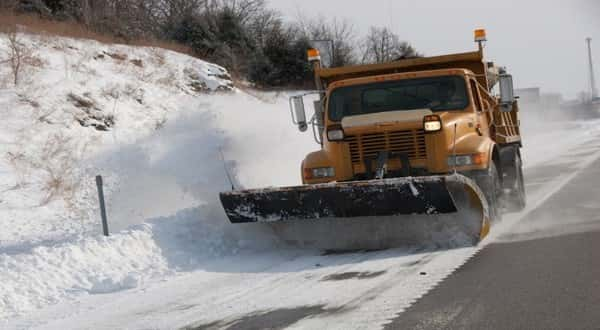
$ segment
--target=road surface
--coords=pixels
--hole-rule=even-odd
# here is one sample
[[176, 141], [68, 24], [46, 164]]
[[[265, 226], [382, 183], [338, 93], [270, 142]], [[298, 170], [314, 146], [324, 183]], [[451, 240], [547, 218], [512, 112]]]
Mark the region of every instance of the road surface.
[[205, 264], [163, 281], [112, 294], [87, 296], [48, 307], [32, 315], [8, 321], [2, 328], [73, 329], [177, 329], [469, 329], [600, 329], [600, 323], [600, 185], [600, 137], [580, 146], [552, 162], [526, 170], [529, 206], [524, 212], [505, 216], [503, 222], [492, 229], [492, 235], [479, 246], [445, 250], [427, 246], [417, 248], [334, 255], [294, 250], [230, 257]]
[[[432, 291], [387, 325], [385, 329], [600, 329], [600, 160], [596, 160], [563, 188], [522, 219], [511, 232], [504, 235], [497, 241], [485, 247], [472, 259]], [[567, 163], [547, 168], [549, 173], [563, 174], [569, 167]]]

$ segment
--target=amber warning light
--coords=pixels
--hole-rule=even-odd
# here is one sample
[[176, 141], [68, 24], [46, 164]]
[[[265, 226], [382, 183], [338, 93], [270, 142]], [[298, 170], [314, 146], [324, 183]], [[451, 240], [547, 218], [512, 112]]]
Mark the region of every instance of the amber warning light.
[[307, 51], [308, 59], [310, 62], [315, 61], [320, 61], [321, 59], [319, 50], [315, 49], [310, 49]]
[[483, 42], [487, 41], [486, 29], [476, 29], [474, 32], [475, 42]]

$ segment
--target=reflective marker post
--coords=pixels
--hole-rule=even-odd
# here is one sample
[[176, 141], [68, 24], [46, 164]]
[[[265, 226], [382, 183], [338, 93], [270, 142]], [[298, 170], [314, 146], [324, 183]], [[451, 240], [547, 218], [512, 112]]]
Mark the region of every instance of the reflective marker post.
[[104, 236], [109, 236], [108, 224], [107, 219], [103, 189], [103, 180], [101, 175], [97, 175], [99, 176], [96, 176], [96, 182], [98, 191], [100, 207], [102, 222], [103, 232]]

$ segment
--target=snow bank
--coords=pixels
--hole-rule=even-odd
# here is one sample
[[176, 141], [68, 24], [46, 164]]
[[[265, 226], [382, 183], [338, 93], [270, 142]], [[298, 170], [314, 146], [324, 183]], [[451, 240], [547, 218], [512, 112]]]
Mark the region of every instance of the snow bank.
[[270, 241], [270, 236], [263, 234], [263, 240], [248, 240], [248, 234], [257, 239], [261, 237], [254, 227], [246, 231], [225, 230], [223, 225], [214, 220], [222, 217], [202, 207], [181, 211], [170, 217], [153, 219], [107, 238], [101, 237], [87, 237], [49, 247], [42, 246], [32, 249], [29, 253], [16, 255], [0, 254], [0, 293], [0, 320], [67, 299], [74, 299], [82, 295], [103, 294], [135, 288], [147, 282], [180, 272], [202, 269], [204, 263], [214, 258], [243, 253], [262, 247], [273, 247], [276, 242]]
[[[176, 53], [153, 48], [140, 48], [102, 44], [91, 41], [20, 34], [19, 40], [35, 60], [23, 67], [19, 86], [12, 86], [8, 65], [0, 65], [0, 112], [3, 120], [0, 124], [0, 190], [2, 194], [0, 206], [0, 220], [12, 230], [0, 232], [0, 246], [17, 249], [21, 242], [39, 242], [65, 239], [97, 229], [85, 220], [91, 217], [90, 186], [82, 163], [97, 153], [123, 143], [130, 143], [151, 133], [177, 114], [181, 107], [200, 97], [208, 97], [210, 92], [231, 89], [231, 83], [224, 68]], [[0, 33], [0, 56], [4, 57], [7, 52], [6, 36]]]
[[[41, 59], [39, 66], [27, 68], [28, 79], [15, 88], [5, 81], [0, 96], [2, 118], [0, 130], [0, 226], [11, 229], [0, 232], [0, 319], [14, 316], [63, 300], [89, 294], [99, 294], [134, 288], [147, 282], [177, 272], [201, 268], [204, 260], [251, 251], [273, 248], [277, 243], [267, 228], [259, 226], [234, 226], [229, 224], [218, 202], [218, 193], [231, 188], [226, 171], [230, 172], [237, 188], [300, 183], [299, 165], [304, 155], [316, 147], [310, 136], [299, 134], [290, 123], [286, 94], [249, 95], [238, 91], [214, 93], [232, 88], [226, 72], [220, 67], [179, 54], [158, 49], [105, 45], [90, 41], [22, 35], [20, 40]], [[98, 173], [105, 177], [111, 232], [115, 234], [109, 238], [100, 237], [100, 232], [94, 178]], [[0, 55], [7, 45], [0, 42]]]

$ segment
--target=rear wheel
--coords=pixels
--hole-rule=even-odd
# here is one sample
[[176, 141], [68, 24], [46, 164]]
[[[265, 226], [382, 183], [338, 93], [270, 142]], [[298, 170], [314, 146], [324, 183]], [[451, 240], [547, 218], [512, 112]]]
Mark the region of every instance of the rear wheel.
[[504, 182], [505, 180], [504, 192], [506, 208], [508, 212], [518, 212], [523, 210], [526, 206], [526, 195], [522, 163], [521, 156], [515, 151], [513, 156], [509, 163], [505, 165]]

